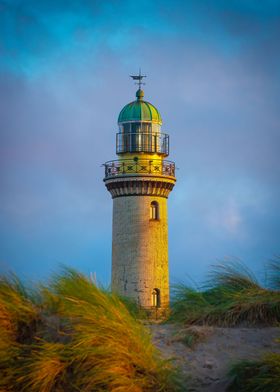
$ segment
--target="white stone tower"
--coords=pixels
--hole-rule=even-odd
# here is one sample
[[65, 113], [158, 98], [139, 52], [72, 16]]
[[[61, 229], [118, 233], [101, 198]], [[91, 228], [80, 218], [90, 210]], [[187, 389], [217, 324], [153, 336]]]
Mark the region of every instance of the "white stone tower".
[[157, 109], [151, 104], [143, 99], [144, 93], [141, 89], [143, 75], [132, 76], [140, 86], [136, 94], [137, 99], [124, 107], [121, 111], [118, 119], [119, 131], [116, 136], [116, 152], [119, 160], [105, 162], [105, 175], [104, 182], [113, 199], [113, 232], [112, 255], [112, 290], [120, 294], [134, 299], [144, 308], [156, 311], [160, 314], [165, 312], [169, 305], [168, 241], [167, 198], [175, 183], [175, 163], [163, 159], [169, 155], [169, 136], [161, 131], [162, 119]]

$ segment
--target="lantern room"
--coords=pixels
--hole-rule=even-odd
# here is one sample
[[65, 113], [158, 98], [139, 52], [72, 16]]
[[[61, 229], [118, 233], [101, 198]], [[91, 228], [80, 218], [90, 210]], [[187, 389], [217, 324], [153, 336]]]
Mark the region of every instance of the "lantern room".
[[119, 154], [133, 153], [158, 154], [164, 156], [169, 156], [169, 136], [161, 131], [162, 120], [159, 111], [150, 103], [143, 100], [144, 92], [139, 88], [136, 94], [137, 100], [134, 101], [126, 105], [121, 111], [118, 118], [119, 132], [116, 136], [116, 153]]

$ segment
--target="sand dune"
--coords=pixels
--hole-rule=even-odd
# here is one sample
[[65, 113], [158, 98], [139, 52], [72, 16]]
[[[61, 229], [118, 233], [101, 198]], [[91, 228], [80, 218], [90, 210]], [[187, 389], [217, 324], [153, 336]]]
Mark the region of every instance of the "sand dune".
[[280, 345], [275, 340], [280, 338], [280, 328], [275, 327], [259, 328], [226, 328], [195, 326], [190, 328], [202, 336], [202, 342], [198, 343], [192, 348], [181, 342], [185, 332], [178, 325], [170, 324], [155, 324], [150, 326], [152, 333], [154, 344], [158, 347], [165, 358], [171, 358], [175, 365], [180, 367], [187, 379], [188, 391], [224, 392], [229, 382], [227, 375], [227, 371], [232, 363], [244, 359], [259, 359], [264, 353], [275, 352], [280, 353]]

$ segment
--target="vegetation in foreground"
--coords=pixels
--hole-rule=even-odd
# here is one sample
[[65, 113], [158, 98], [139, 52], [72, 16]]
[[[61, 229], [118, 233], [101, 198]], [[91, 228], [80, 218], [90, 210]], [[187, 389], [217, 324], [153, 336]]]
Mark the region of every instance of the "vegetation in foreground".
[[150, 337], [146, 330], [129, 311], [122, 301], [116, 296], [96, 287], [89, 279], [72, 270], [65, 270], [62, 274], [56, 277], [49, 286], [34, 291], [28, 290], [14, 277], [0, 279], [0, 390], [7, 392], [23, 391], [34, 392], [54, 392], [67, 391], [100, 392], [104, 391], [123, 392], [159, 391], [168, 392], [181, 390], [177, 375], [168, 362], [160, 359], [156, 350], [150, 341]]
[[229, 374], [232, 379], [231, 383], [227, 390], [230, 392], [280, 392], [280, 354], [273, 353], [266, 355], [261, 361], [243, 361], [238, 363], [233, 366]]
[[[261, 285], [251, 271], [239, 262], [233, 261], [220, 264], [213, 267], [208, 281], [200, 291], [182, 284], [175, 286], [174, 295], [171, 312], [170, 321], [182, 323], [182, 329], [178, 337], [183, 342], [191, 348], [199, 342], [203, 341], [205, 337], [201, 335], [194, 324], [225, 327], [246, 326], [280, 326], [280, 256], [266, 264], [267, 287]], [[231, 392], [280, 392], [280, 353], [269, 353], [259, 361], [242, 361], [234, 365], [229, 372], [231, 383], [227, 390]]]
[[227, 327], [242, 325], [252, 326], [259, 325], [264, 325], [275, 326], [280, 325], [280, 256], [267, 264], [267, 269], [266, 274], [268, 281], [268, 287], [264, 287], [259, 283], [250, 270], [240, 263], [235, 261], [227, 262], [214, 266], [210, 274], [210, 278], [202, 290], [197, 290], [182, 284], [175, 286], [170, 321], [181, 322], [187, 325], [195, 324], [204, 325], [213, 325]]
[[213, 332], [213, 328], [211, 327], [204, 327], [193, 325], [180, 329], [176, 334], [174, 334], [172, 341], [178, 341], [182, 343], [191, 349], [194, 349], [197, 345], [197, 344], [205, 341], [211, 336]]

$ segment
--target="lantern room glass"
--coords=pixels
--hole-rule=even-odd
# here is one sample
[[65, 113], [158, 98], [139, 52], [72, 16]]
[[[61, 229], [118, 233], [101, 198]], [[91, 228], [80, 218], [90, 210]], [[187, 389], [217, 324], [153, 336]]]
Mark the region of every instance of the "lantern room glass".
[[169, 135], [161, 133], [161, 128], [159, 124], [152, 123], [146, 122], [128, 122], [119, 124], [119, 129], [120, 131], [117, 135], [117, 154], [129, 152], [138, 152], [155, 153], [162, 154], [167, 156], [169, 152]]

